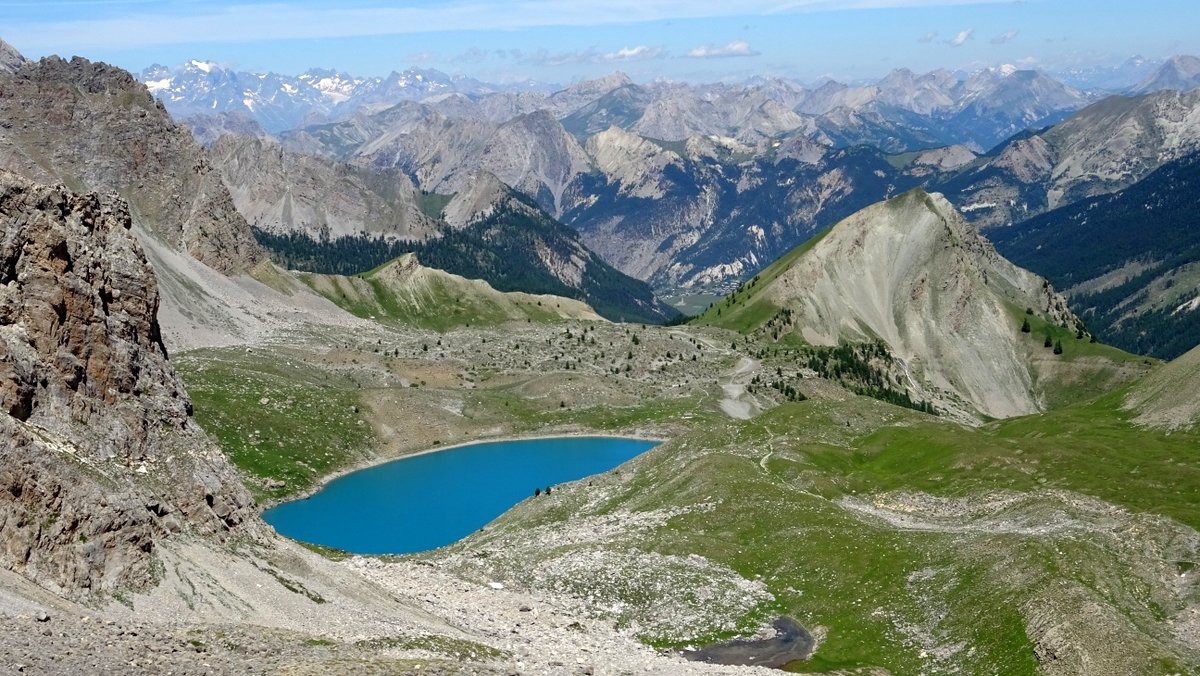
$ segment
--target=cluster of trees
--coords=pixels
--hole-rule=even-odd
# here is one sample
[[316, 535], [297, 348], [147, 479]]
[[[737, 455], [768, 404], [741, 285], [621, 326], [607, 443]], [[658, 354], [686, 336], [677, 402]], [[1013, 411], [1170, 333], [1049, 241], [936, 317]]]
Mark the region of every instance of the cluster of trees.
[[771, 383], [772, 388], [779, 392], [789, 401], [795, 402], [804, 401], [809, 398], [792, 385], [779, 380], [777, 380]]
[[839, 381], [857, 394], [874, 398], [897, 405], [935, 415], [939, 414], [931, 402], [914, 400], [906, 389], [896, 388], [884, 369], [895, 361], [884, 342], [877, 340], [865, 343], [851, 343], [843, 342], [834, 347], [813, 346], [806, 349], [807, 357], [804, 361], [807, 367], [823, 377]]
[[371, 270], [413, 249], [412, 243], [362, 235], [331, 240], [326, 238], [315, 239], [305, 234], [296, 232], [277, 234], [252, 226], [253, 234], [277, 264], [289, 269], [327, 274], [354, 275]]

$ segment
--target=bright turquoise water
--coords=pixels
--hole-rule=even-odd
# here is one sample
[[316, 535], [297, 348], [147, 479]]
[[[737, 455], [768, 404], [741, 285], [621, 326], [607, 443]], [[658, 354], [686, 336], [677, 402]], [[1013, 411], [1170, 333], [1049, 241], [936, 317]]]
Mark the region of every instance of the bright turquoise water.
[[429, 550], [455, 542], [488, 523], [514, 505], [533, 494], [534, 490], [603, 473], [656, 446], [658, 442], [604, 437], [569, 437], [533, 440], [486, 442], [400, 459], [340, 477], [307, 499], [284, 503], [266, 511], [263, 518], [280, 533], [294, 539], [360, 554], [403, 554]]

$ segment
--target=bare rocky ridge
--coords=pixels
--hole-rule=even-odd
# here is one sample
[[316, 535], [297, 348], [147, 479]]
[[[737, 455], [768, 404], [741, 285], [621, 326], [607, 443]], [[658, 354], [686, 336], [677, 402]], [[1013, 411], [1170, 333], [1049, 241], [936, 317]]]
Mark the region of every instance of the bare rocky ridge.
[[0, 523], [3, 531], [0, 564], [65, 595], [143, 587], [152, 582], [150, 566], [157, 538], [184, 531], [222, 538], [252, 518], [253, 503], [234, 473], [191, 419], [191, 404], [176, 373], [169, 367], [156, 314], [160, 300], [153, 274], [133, 234], [130, 216], [122, 201], [34, 185], [7, 172], [0, 172], [0, 366], [0, 436], [7, 441], [0, 450]]
[[319, 323], [344, 323], [354, 320], [327, 301], [312, 294], [288, 298], [249, 277], [266, 259], [244, 219], [238, 212], [220, 176], [188, 130], [174, 123], [161, 104], [125, 71], [76, 57], [69, 62], [52, 56], [36, 63], [26, 63], [17, 74], [0, 76], [0, 165], [37, 183], [61, 183], [76, 191], [114, 192], [127, 201], [134, 231], [155, 271], [163, 305], [159, 309], [164, 341], [172, 348], [220, 344], [261, 337], [296, 317]]
[[473, 280], [422, 265], [414, 254], [406, 254], [368, 275], [356, 277], [333, 275], [300, 275], [305, 283], [322, 295], [350, 307], [369, 308], [376, 319], [385, 320], [391, 319], [414, 325], [448, 325], [456, 314], [464, 316], [458, 323], [542, 320], [551, 317], [565, 320], [604, 321], [592, 308], [582, 301], [557, 296], [498, 291], [483, 280]]
[[14, 75], [0, 76], [0, 116], [6, 123], [0, 130], [0, 166], [42, 183], [62, 183], [78, 191], [116, 192], [127, 200], [135, 224], [177, 251], [182, 251], [220, 272], [233, 273], [249, 269], [263, 256], [243, 218], [238, 214], [218, 174], [187, 130], [175, 124], [165, 110], [133, 76], [120, 69], [76, 57], [69, 61], [51, 57], [24, 66]]
[[271, 138], [269, 134], [248, 114], [237, 111], [229, 111], [224, 113], [208, 114], [197, 114], [182, 120], [199, 143], [206, 148], [210, 148], [221, 138], [228, 135], [247, 136], [262, 139]]
[[1113, 192], [1128, 187], [1169, 161], [1200, 150], [1200, 92], [1164, 91], [1134, 98], [1111, 97], [1078, 112], [1060, 124], [1040, 132], [1017, 137], [950, 180], [935, 183], [981, 227], [1011, 225], [1048, 210], [1088, 197]]
[[364, 235], [411, 240], [424, 240], [440, 230], [439, 224], [421, 211], [417, 190], [408, 177], [397, 171], [377, 171], [287, 151], [276, 142], [240, 136], [225, 136], [214, 145], [211, 154], [240, 213], [255, 226], [274, 233], [301, 233], [316, 239], [336, 239], [346, 236]]
[[1042, 411], [1026, 338], [1022, 340], [1020, 316], [1027, 307], [1045, 315], [1053, 324], [1077, 325], [1064, 300], [1043, 279], [1006, 261], [966, 223], [943, 196], [917, 190], [864, 210], [838, 224], [757, 293], [763, 301], [792, 311], [792, 328], [811, 344], [836, 345], [840, 341], [882, 340], [900, 361], [923, 397], [942, 399], [948, 393], [979, 413], [993, 417], [1008, 417]]
[[1137, 93], [1147, 93], [1170, 89], [1182, 91], [1189, 91], [1200, 86], [1200, 58], [1192, 55], [1178, 55], [1170, 58], [1157, 69], [1136, 85], [1132, 90]]
[[14, 48], [2, 39], [0, 39], [0, 73], [12, 73], [18, 70], [26, 61], [24, 57]]
[[509, 208], [528, 215], [535, 214], [537, 210], [530, 205], [516, 198], [511, 188], [493, 174], [486, 172], [480, 172], [473, 176], [467, 188], [456, 194], [447, 203], [442, 212], [442, 217], [450, 228], [460, 229], [491, 216], [502, 208]]

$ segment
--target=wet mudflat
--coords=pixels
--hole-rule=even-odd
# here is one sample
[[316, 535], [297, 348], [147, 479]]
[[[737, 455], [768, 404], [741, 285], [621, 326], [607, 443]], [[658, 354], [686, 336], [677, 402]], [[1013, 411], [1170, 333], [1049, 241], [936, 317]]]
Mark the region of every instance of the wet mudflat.
[[686, 658], [693, 661], [724, 665], [751, 666], [761, 666], [771, 668], [782, 668], [794, 662], [807, 659], [811, 656], [814, 646], [814, 640], [811, 634], [797, 621], [789, 617], [780, 617], [772, 623], [777, 635], [771, 638], [752, 640], [739, 639], [711, 646], [699, 650], [682, 653]]

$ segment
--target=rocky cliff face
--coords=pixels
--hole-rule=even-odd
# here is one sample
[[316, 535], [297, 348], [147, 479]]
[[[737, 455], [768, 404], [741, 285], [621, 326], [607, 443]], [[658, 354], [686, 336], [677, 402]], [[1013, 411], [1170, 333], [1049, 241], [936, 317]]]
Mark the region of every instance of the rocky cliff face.
[[239, 215], [216, 170], [212, 168], [190, 133], [175, 123], [144, 86], [123, 70], [77, 57], [69, 61], [53, 57], [22, 66], [15, 74], [0, 76], [0, 165], [32, 180], [50, 184], [61, 182], [76, 191], [116, 192], [127, 200], [134, 222], [173, 250], [184, 251], [217, 271], [232, 273], [246, 270], [261, 259], [261, 252], [243, 218]]
[[181, 530], [221, 538], [252, 518], [252, 502], [229, 466], [190, 418], [191, 403], [167, 360], [156, 315], [159, 299], [156, 281], [132, 232], [130, 215], [123, 201], [36, 185], [0, 170], [0, 440], [0, 564], [67, 596], [149, 585], [155, 540]]
[[417, 190], [408, 177], [397, 171], [377, 171], [287, 151], [274, 142], [251, 138], [226, 136], [212, 148], [213, 161], [219, 168], [240, 213], [257, 227], [276, 233], [301, 233], [317, 239], [361, 235], [408, 239], [425, 239], [439, 232], [439, 224], [421, 211]]

